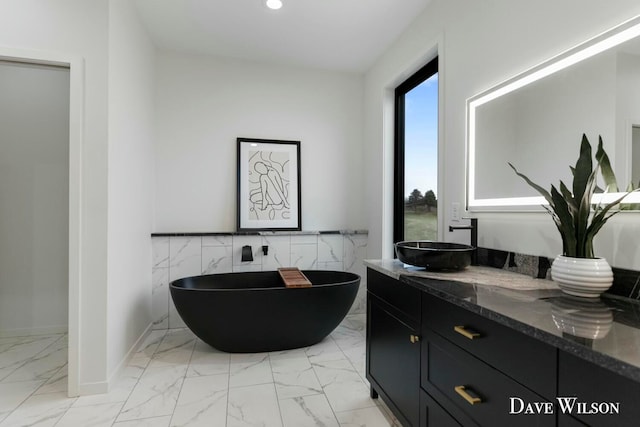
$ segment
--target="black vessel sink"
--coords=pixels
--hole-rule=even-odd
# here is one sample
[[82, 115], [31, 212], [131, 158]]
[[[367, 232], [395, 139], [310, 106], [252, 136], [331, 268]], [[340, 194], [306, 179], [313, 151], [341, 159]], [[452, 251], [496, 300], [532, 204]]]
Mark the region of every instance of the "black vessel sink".
[[462, 270], [471, 264], [471, 256], [475, 248], [471, 246], [462, 244], [445, 242], [425, 241], [403, 241], [395, 244], [395, 248], [398, 259], [403, 263], [418, 267], [423, 267], [430, 270]]

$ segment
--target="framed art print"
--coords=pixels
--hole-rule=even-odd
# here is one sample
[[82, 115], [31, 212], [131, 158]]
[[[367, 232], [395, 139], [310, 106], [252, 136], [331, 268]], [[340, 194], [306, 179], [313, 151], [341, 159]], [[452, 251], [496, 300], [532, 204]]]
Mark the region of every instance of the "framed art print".
[[237, 169], [238, 173], [237, 208], [237, 231], [256, 231], [301, 230], [300, 141], [288, 141], [246, 138], [237, 138]]

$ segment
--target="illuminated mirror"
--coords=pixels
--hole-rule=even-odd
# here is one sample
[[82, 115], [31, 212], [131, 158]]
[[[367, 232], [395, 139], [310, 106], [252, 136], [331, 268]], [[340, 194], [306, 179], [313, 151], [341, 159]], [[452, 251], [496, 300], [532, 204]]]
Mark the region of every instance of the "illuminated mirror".
[[[522, 180], [516, 176], [508, 165], [509, 161], [520, 171], [547, 189], [561, 180], [569, 184], [572, 180], [570, 169], [578, 157], [582, 133], [587, 135], [595, 152], [600, 134], [622, 191], [632, 181], [637, 188], [640, 180], [640, 17], [636, 17], [558, 56], [468, 100], [467, 173], [467, 208], [472, 211], [528, 209], [543, 204], [545, 200]], [[624, 202], [640, 202], [640, 191], [625, 198]], [[614, 200], [615, 193], [599, 197], [604, 200]]]

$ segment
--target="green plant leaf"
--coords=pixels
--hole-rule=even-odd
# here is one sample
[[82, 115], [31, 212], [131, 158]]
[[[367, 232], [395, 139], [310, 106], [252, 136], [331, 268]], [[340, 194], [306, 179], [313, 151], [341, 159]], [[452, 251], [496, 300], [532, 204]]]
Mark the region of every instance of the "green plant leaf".
[[573, 197], [578, 201], [582, 200], [586, 189], [589, 177], [591, 175], [593, 166], [592, 159], [591, 146], [585, 134], [583, 134], [581, 144], [579, 157], [574, 168], [573, 185]]
[[[610, 203], [603, 206], [599, 203], [592, 205], [592, 197], [596, 191], [602, 191], [597, 187], [598, 174], [601, 173], [606, 184], [605, 192], [617, 191], [617, 183], [607, 155], [605, 151], [600, 136], [596, 156], [596, 165], [594, 169], [591, 154], [591, 147], [585, 134], [583, 134], [580, 149], [580, 154], [575, 166], [570, 168], [573, 175], [573, 194], [564, 182], [560, 181], [559, 190], [552, 184], [550, 193], [518, 171], [510, 162], [509, 165], [514, 171], [519, 176], [533, 188], [546, 198], [549, 205], [542, 206], [551, 216], [562, 238], [563, 246], [563, 253], [568, 256], [584, 258], [594, 258], [593, 239], [597, 233], [607, 221], [621, 209], [625, 209], [625, 204], [619, 204], [629, 192]], [[619, 205], [619, 210], [611, 210]], [[631, 207], [639, 204], [626, 204]]]
[[597, 162], [600, 167], [601, 174], [603, 179], [606, 186], [604, 190], [606, 192], [619, 192], [616, 178], [611, 166], [608, 156], [603, 148], [602, 139], [600, 135], [599, 138], [598, 145], [595, 157]]
[[553, 202], [553, 210], [558, 219], [556, 222], [557, 227], [560, 232], [563, 242], [563, 253], [567, 256], [576, 256], [574, 250], [576, 247], [576, 234], [573, 225], [573, 217], [570, 211], [569, 205], [560, 192], [552, 184], [551, 191], [551, 195]]
[[577, 213], [579, 206], [576, 200], [574, 199], [572, 194], [562, 180], [561, 182], [560, 180], [560, 191], [563, 197], [566, 201], [569, 206], [572, 213], [573, 216]]
[[547, 190], [532, 181], [526, 176], [518, 171], [511, 163], [508, 163], [511, 168], [513, 169], [516, 174], [517, 175], [526, 181], [528, 185], [529, 185], [537, 191], [548, 201], [550, 205], [553, 205], [553, 201], [551, 196]]

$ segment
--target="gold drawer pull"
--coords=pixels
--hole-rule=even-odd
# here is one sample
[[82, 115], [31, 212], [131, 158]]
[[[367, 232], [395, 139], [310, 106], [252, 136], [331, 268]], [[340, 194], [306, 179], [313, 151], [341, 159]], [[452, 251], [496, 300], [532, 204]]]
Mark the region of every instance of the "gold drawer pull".
[[465, 329], [465, 326], [461, 325], [457, 325], [459, 326], [454, 326], [454, 330], [458, 333], [464, 336], [469, 339], [479, 338], [480, 334], [476, 332], [475, 332]]
[[455, 392], [465, 399], [469, 404], [473, 405], [478, 403], [482, 403], [482, 401], [480, 397], [473, 395], [471, 395], [467, 390], [466, 392], [465, 386], [459, 385], [461, 386], [458, 386], [454, 387]]
[[420, 337], [416, 335], [410, 335], [410, 342], [413, 343], [418, 343], [420, 339]]

